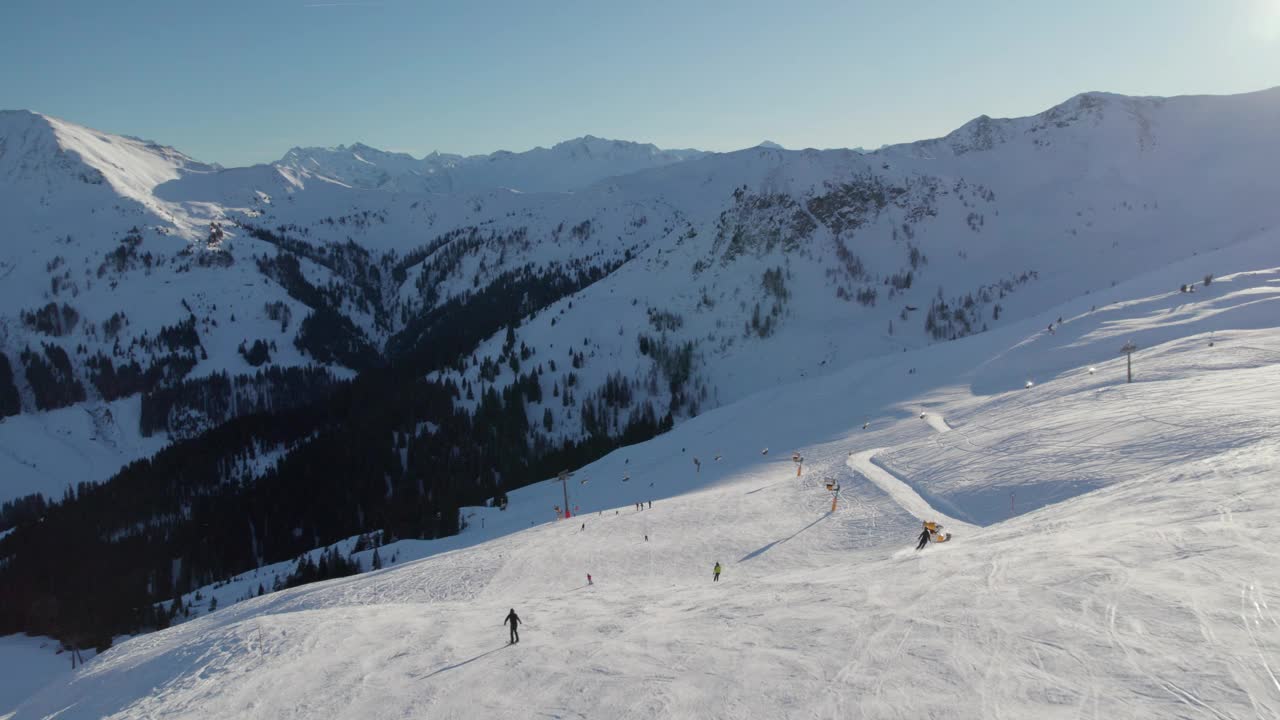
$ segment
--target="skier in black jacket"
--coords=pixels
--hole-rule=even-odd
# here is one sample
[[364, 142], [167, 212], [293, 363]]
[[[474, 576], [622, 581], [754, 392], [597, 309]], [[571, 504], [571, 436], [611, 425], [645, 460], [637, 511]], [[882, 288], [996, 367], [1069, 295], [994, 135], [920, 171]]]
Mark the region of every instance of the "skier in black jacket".
[[922, 532], [919, 538], [919, 542], [915, 550], [920, 551], [930, 542], [930, 530], [926, 527]]
[[510, 643], [514, 644], [519, 642], [519, 636], [517, 628], [521, 621], [512, 607], [503, 624], [510, 624]]

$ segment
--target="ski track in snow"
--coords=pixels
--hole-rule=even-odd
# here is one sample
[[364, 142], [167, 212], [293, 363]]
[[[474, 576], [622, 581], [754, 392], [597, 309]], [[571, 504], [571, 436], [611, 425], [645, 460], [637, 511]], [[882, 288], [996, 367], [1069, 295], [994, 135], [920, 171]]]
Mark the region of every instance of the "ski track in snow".
[[946, 528], [970, 531], [976, 526], [948, 516], [935, 509], [908, 484], [874, 462], [874, 456], [882, 452], [885, 448], [876, 448], [850, 455], [848, 461], [849, 467], [859, 473], [886, 493], [901, 507], [915, 517], [923, 521], [940, 521]]

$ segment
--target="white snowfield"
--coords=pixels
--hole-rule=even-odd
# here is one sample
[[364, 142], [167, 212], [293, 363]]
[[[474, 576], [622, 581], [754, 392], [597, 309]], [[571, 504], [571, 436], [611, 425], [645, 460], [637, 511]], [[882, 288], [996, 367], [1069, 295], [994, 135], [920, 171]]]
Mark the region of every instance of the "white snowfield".
[[[1280, 619], [1280, 558], [1274, 525], [1280, 514], [1280, 251], [1272, 235], [1120, 285], [1083, 305], [1058, 308], [1065, 321], [1052, 336], [1043, 317], [942, 346], [868, 361], [824, 377], [767, 391], [689, 421], [651, 442], [621, 450], [575, 473], [568, 486], [579, 517], [555, 522], [562, 486], [553, 480], [512, 493], [509, 509], [473, 508], [463, 535], [438, 542], [441, 554], [370, 574], [269, 594], [119, 645], [35, 695], [4, 718], [836, 718], [1275, 718], [1280, 712]], [[913, 550], [923, 515], [954, 531], [952, 542]], [[1191, 295], [1177, 292], [1177, 285], [1208, 266], [1224, 275]], [[520, 644], [509, 647], [502, 619], [513, 607], [523, 620]], [[1134, 384], [1125, 384], [1121, 343], [1137, 341]], [[840, 483], [838, 508], [831, 513], [827, 479]], [[711, 582], [714, 563], [725, 566], [720, 582]], [[790, 452], [806, 458], [799, 477]]]
[[[0, 717], [4, 717], [8, 712], [35, 692], [55, 679], [71, 672], [71, 653], [59, 652], [60, 644], [54, 639], [16, 634], [0, 637], [0, 670], [4, 681], [0, 685]], [[92, 656], [86, 650], [81, 657]]]

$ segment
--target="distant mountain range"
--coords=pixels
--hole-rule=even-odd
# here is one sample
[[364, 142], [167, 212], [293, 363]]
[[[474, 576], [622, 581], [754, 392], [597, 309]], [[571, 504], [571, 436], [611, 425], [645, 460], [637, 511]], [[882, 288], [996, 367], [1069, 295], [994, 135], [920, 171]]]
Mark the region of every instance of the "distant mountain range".
[[275, 165], [299, 174], [312, 175], [357, 188], [375, 188], [405, 192], [468, 193], [497, 188], [507, 188], [524, 192], [565, 192], [578, 189], [604, 178], [677, 163], [708, 154], [697, 150], [662, 150], [653, 145], [585, 136], [557, 144], [549, 149], [540, 147], [521, 153], [500, 151], [487, 155], [466, 156], [434, 153], [417, 160], [408, 154], [387, 152], [361, 144], [331, 148], [293, 148]]

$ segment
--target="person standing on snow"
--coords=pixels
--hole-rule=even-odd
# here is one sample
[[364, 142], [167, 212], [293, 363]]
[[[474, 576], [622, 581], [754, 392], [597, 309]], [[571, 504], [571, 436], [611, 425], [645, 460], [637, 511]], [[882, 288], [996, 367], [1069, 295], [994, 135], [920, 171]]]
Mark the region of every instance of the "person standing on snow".
[[519, 636], [517, 628], [521, 621], [512, 607], [503, 624], [510, 624], [510, 644], [514, 644], [519, 642]]
[[588, 573], [586, 577], [587, 577], [588, 585], [593, 585], [592, 577], [590, 573]]
[[718, 561], [713, 568], [713, 582], [718, 582], [721, 572], [721, 565]]

